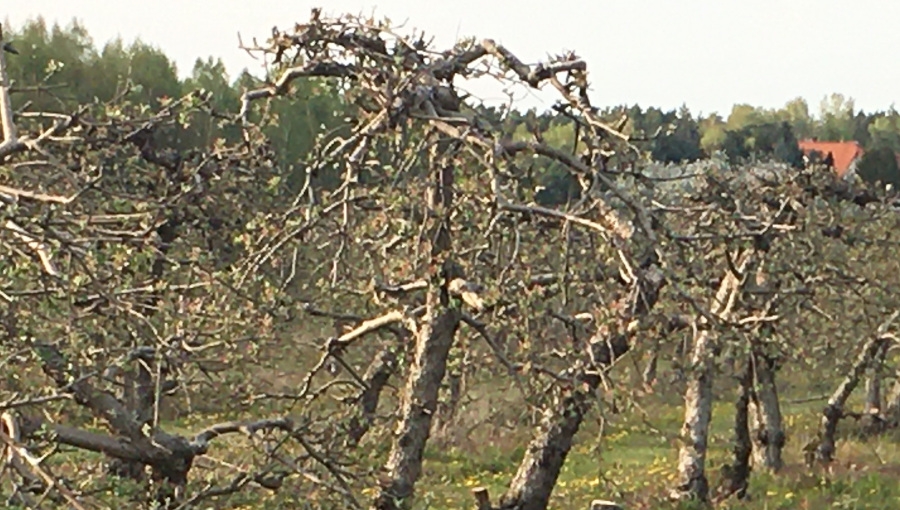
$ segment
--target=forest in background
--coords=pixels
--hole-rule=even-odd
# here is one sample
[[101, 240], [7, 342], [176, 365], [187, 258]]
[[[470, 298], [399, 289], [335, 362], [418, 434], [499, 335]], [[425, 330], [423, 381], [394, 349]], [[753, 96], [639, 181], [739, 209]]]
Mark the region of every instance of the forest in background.
[[[199, 87], [212, 93], [213, 112], [190, 120], [189, 128], [179, 131], [173, 146], [180, 150], [207, 146], [219, 139], [234, 143], [240, 131], [216, 118], [215, 109], [224, 111], [238, 103], [243, 90], [258, 87], [262, 81], [245, 70], [236, 77], [230, 77], [220, 59], [198, 57], [188, 77], [180, 79], [175, 63], [150, 42], [114, 40], [100, 46], [76, 19], [64, 27], [37, 17], [20, 27], [10, 27], [6, 39], [12, 41], [20, 54], [9, 60], [10, 77], [18, 103], [43, 111], [70, 111], [77, 105], [93, 101], [108, 102], [120, 95], [138, 105], [161, 97], [176, 98]], [[600, 107], [602, 118], [624, 118], [623, 132], [636, 140], [644, 139], [649, 158], [662, 163], [687, 163], [720, 155], [733, 164], [757, 161], [777, 161], [800, 167], [803, 163], [797, 140], [809, 139], [858, 142], [866, 149], [857, 171], [862, 180], [900, 186], [900, 172], [894, 154], [900, 153], [900, 113], [891, 105], [883, 111], [867, 112], [857, 109], [853, 99], [836, 92], [820, 101], [817, 111], [803, 98], [790, 99], [782, 108], [768, 109], [742, 103], [735, 104], [729, 113], [694, 114], [686, 106], [668, 111], [652, 106], [626, 105]], [[302, 162], [314, 148], [319, 130], [339, 129], [349, 109], [339, 92], [320, 79], [293, 83], [294, 93], [271, 105], [266, 131], [286, 175], [287, 183], [295, 188], [301, 186]], [[517, 140], [537, 134], [548, 143], [565, 147], [573, 139], [574, 123], [554, 112], [520, 111], [482, 105], [481, 116]], [[552, 163], [540, 168], [531, 168], [528, 176], [541, 191], [534, 198], [545, 206], [559, 205], [578, 197], [580, 185], [561, 165]], [[330, 188], [340, 183], [339, 171], [319, 175], [319, 184]]]

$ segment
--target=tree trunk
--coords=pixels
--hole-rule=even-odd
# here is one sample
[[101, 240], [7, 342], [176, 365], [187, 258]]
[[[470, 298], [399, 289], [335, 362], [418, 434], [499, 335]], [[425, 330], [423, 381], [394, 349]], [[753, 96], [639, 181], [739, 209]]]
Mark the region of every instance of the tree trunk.
[[380, 398], [381, 392], [396, 369], [397, 356], [392, 346], [385, 346], [376, 355], [374, 359], [367, 369], [362, 378], [365, 384], [365, 388], [360, 394], [357, 401], [358, 407], [355, 414], [350, 418], [347, 428], [346, 442], [348, 446], [356, 446], [370, 429]]
[[844, 416], [844, 407], [849, 396], [859, 383], [865, 371], [871, 364], [877, 353], [889, 340], [883, 336], [879, 335], [867, 341], [864, 345], [847, 375], [832, 395], [823, 411], [819, 441], [815, 454], [816, 461], [825, 462], [831, 462], [834, 457], [838, 421]]
[[[133, 362], [133, 367], [127, 367], [122, 373], [122, 399], [126, 407], [136, 418], [141, 425], [155, 425], [155, 377], [151, 372], [154, 362], [155, 351], [151, 348], [137, 348], [132, 352]], [[144, 478], [146, 467], [144, 463], [110, 457], [106, 469], [109, 474], [124, 478], [140, 481]]]
[[[499, 510], [545, 510], [560, 472], [572, 444], [573, 438], [595, 399], [594, 393], [600, 382], [599, 372], [589, 372], [582, 368], [574, 368], [575, 380], [571, 387], [560, 390], [561, 394], [556, 395], [553, 407], [546, 412], [539, 426], [536, 437], [532, 440], [506, 493], [501, 500]], [[619, 333], [596, 335], [589, 343], [588, 350], [591, 365], [600, 371], [605, 370], [630, 349], [631, 336], [637, 328], [628, 327], [637, 319], [644, 317], [656, 303], [665, 280], [660, 268], [654, 265], [639, 273], [638, 284], [633, 288], [626, 300], [630, 301], [620, 308], [629, 311], [619, 318]]]
[[464, 277], [462, 270], [448, 255], [452, 250], [450, 215], [454, 197], [454, 168], [441, 160], [449, 146], [447, 141], [441, 141], [431, 146], [430, 163], [434, 180], [428, 204], [440, 220], [433, 225], [427, 238], [430, 248], [431, 285], [426, 296], [426, 313], [422, 319], [416, 337], [416, 346], [401, 403], [401, 418], [386, 466], [387, 478], [381, 483], [373, 504], [375, 510], [398, 510], [410, 506], [415, 484], [421, 474], [424, 450], [431, 431], [432, 419], [437, 410], [438, 396], [446, 371], [449, 354], [462, 317], [460, 309], [450, 305], [448, 285], [453, 279]]
[[[416, 483], [421, 473], [424, 449], [431, 430], [432, 418], [436, 410], [439, 390], [445, 374], [448, 355], [460, 320], [460, 312], [455, 309], [436, 310], [440, 305], [432, 302], [423, 321], [423, 325], [417, 336], [416, 349], [403, 395], [401, 406], [401, 418], [386, 467], [388, 472], [387, 481], [381, 486], [374, 503], [374, 508], [380, 510], [397, 510], [408, 506]], [[428, 300], [435, 300], [433, 291]]]
[[752, 356], [752, 363], [754, 379], [754, 385], [750, 407], [751, 426], [754, 449], [753, 462], [756, 467], [775, 472], [783, 467], [782, 452], [785, 442], [785, 437], [775, 379], [775, 363], [772, 357], [760, 352], [754, 352]]
[[[677, 485], [670, 495], [673, 499], [694, 499], [707, 502], [709, 494], [709, 486], [705, 468], [708, 440], [708, 431], [712, 413], [713, 397], [713, 371], [717, 340], [715, 334], [709, 329], [699, 329], [714, 327], [701, 317], [695, 332], [685, 395], [685, 416], [681, 434], [682, 444], [679, 452]], [[711, 313], [723, 319], [729, 318], [733, 310], [740, 286], [740, 282], [735, 274], [726, 270], [710, 309]], [[740, 256], [736, 271], [743, 272], [751, 258], [751, 252], [747, 251]]]
[[583, 379], [583, 384], [577, 384], [560, 395], [556, 395], [553, 408], [545, 414], [541, 422], [537, 436], [532, 440], [506, 494], [501, 499], [498, 510], [545, 510], [566, 457], [571, 448], [573, 438], [580, 426], [594, 399], [593, 392], [599, 382], [599, 377], [594, 376]]
[[866, 415], [875, 415], [879, 414], [883, 411], [882, 388], [883, 369], [889, 343], [885, 342], [873, 358], [872, 365], [869, 367], [866, 382], [866, 397], [864, 411]]
[[753, 379], [752, 362], [748, 356], [746, 366], [738, 377], [739, 383], [738, 395], [735, 404], [733, 463], [725, 468], [725, 472], [728, 485], [726, 489], [728, 495], [734, 494], [741, 499], [746, 498], [751, 468], [750, 460], [753, 447], [749, 426], [749, 408], [751, 401]]

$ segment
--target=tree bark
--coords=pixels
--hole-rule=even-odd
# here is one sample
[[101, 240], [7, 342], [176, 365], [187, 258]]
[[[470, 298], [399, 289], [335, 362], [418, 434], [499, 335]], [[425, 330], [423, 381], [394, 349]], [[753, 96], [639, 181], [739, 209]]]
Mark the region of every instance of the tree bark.
[[387, 464], [388, 480], [381, 486], [374, 503], [374, 508], [381, 510], [398, 510], [409, 505], [415, 484], [421, 473], [424, 449], [431, 430], [432, 418], [436, 410], [439, 390], [445, 374], [447, 360], [460, 320], [460, 312], [456, 309], [438, 309], [441, 305], [431, 302], [423, 320], [423, 325], [417, 336], [416, 350], [401, 403], [401, 419]]
[[[572, 386], [561, 390], [555, 397], [553, 407], [546, 412], [539, 426], [537, 434], [531, 442], [507, 491], [500, 503], [499, 510], [542, 510], [546, 509], [560, 471], [571, 448], [573, 439], [596, 397], [594, 393], [600, 382], [600, 373], [587, 371], [583, 368], [574, 367], [575, 380]], [[630, 311], [619, 319], [619, 333], [598, 335], [591, 340], [589, 348], [590, 363], [600, 371], [607, 368], [630, 349], [632, 336], [636, 328], [628, 327], [633, 321], [646, 315], [658, 300], [659, 293], [665, 283], [661, 270], [655, 265], [639, 272], [637, 284], [628, 298], [631, 306], [623, 306]]]
[[379, 351], [363, 376], [365, 387], [359, 395], [357, 402], [358, 408], [355, 414], [350, 418], [347, 428], [346, 444], [356, 447], [370, 428], [380, 399], [381, 392], [396, 369], [397, 358], [392, 346], [386, 346]]
[[[679, 454], [677, 484], [670, 496], [674, 499], [694, 499], [707, 502], [709, 494], [709, 485], [705, 470], [705, 464], [708, 442], [708, 431], [712, 413], [713, 397], [713, 371], [717, 340], [714, 332], [707, 328], [713, 327], [705, 318], [701, 318], [695, 332], [685, 395], [685, 416], [681, 434], [682, 444]], [[725, 320], [731, 316], [741, 283], [736, 275], [730, 271], [726, 271], [710, 309], [711, 313]], [[752, 252], [746, 251], [738, 259], [737, 272], [743, 272], [751, 258]]]
[[746, 498], [751, 468], [751, 456], [753, 448], [749, 425], [749, 412], [752, 392], [753, 378], [752, 362], [748, 356], [746, 365], [738, 377], [739, 385], [737, 397], [735, 404], [733, 463], [725, 468], [728, 486], [726, 490], [728, 495], [734, 494], [741, 499]]
[[750, 405], [750, 411], [753, 446], [753, 462], [755, 467], [775, 472], [783, 467], [782, 453], [785, 443], [785, 438], [775, 378], [775, 362], [773, 358], [757, 350], [752, 355], [754, 383]]
[[545, 510], [566, 457], [571, 448], [573, 438], [580, 426], [594, 399], [593, 392], [599, 382], [599, 376], [586, 377], [582, 375], [581, 383], [568, 390], [556, 395], [553, 408], [546, 413], [539, 426], [539, 432], [531, 442], [506, 494], [501, 498], [498, 510]]
[[397, 510], [409, 507], [416, 482], [421, 474], [424, 450], [431, 431], [433, 417], [438, 408], [438, 396], [446, 371], [449, 354], [462, 317], [462, 310], [450, 304], [449, 283], [457, 278], [463, 278], [462, 268], [447, 255], [452, 251], [450, 215], [454, 197], [454, 167], [441, 160], [449, 145], [445, 140], [433, 145], [430, 155], [430, 163], [433, 173], [433, 186], [429, 201], [430, 207], [440, 219], [434, 224], [429, 233], [431, 282], [426, 298], [426, 311], [416, 335], [416, 347], [401, 402], [401, 418], [386, 466], [387, 479], [381, 483], [372, 507], [378, 510]]
[[833, 460], [835, 451], [836, 433], [839, 420], [844, 416], [844, 407], [849, 396], [859, 383], [863, 375], [872, 362], [878, 352], [890, 340], [882, 335], [877, 335], [869, 340], [864, 344], [853, 365], [841, 383], [832, 395], [822, 413], [821, 426], [818, 445], [815, 452], [815, 460], [827, 463]]

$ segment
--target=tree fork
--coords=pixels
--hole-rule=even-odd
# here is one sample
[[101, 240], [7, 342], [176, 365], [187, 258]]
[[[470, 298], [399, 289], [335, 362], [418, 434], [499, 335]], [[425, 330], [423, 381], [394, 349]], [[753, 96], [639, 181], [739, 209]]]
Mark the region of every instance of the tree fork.
[[[707, 328], [715, 327], [703, 317], [700, 321], [704, 330], [695, 325], [693, 346], [688, 374], [688, 382], [685, 394], [685, 412], [682, 430], [682, 445], [679, 452], [677, 485], [670, 493], [671, 499], [694, 499], [707, 502], [709, 495], [709, 485], [706, 473], [706, 461], [709, 427], [712, 415], [713, 395], [713, 371], [717, 340], [714, 332]], [[746, 250], [737, 258], [736, 271], [726, 270], [710, 308], [712, 315], [722, 319], [728, 319], [733, 311], [741, 283], [740, 276], [753, 258], [753, 250]]]
[[426, 311], [416, 334], [416, 347], [401, 402], [400, 421], [386, 466], [387, 478], [380, 486], [372, 507], [378, 510], [397, 510], [408, 507], [417, 481], [421, 474], [424, 450], [430, 434], [433, 417], [437, 410], [438, 398], [447, 367], [447, 362], [456, 332], [462, 319], [461, 309], [451, 305], [447, 284], [455, 278], [462, 277], [462, 268], [449, 257], [452, 248], [449, 214], [453, 201], [454, 167], [444, 160], [449, 143], [443, 140], [431, 148], [431, 167], [434, 178], [429, 204], [432, 210], [438, 211], [440, 220], [431, 230], [429, 238], [432, 271], [439, 274], [432, 274], [431, 284], [426, 296]]

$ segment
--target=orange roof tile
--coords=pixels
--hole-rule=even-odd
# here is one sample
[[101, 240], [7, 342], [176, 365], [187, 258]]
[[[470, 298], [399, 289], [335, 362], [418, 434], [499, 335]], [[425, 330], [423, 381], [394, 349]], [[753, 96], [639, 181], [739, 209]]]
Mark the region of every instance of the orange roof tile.
[[814, 151], [820, 153], [824, 158], [831, 154], [833, 161], [833, 166], [835, 171], [839, 177], [843, 177], [846, 173], [854, 161], [861, 157], [864, 151], [861, 145], [855, 141], [838, 142], [832, 141], [802, 140], [798, 143], [800, 149], [807, 155]]

